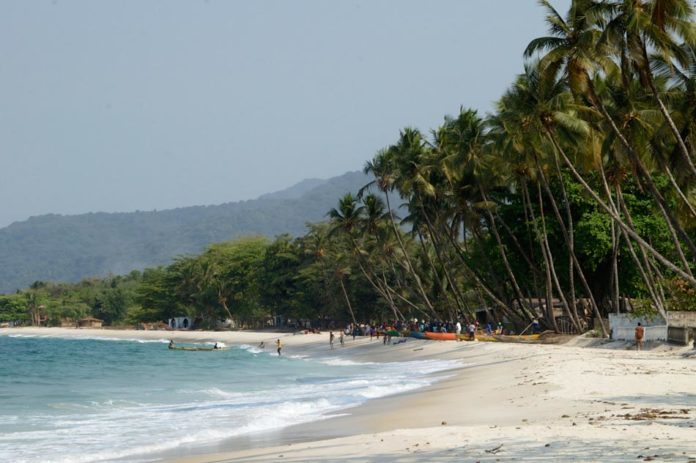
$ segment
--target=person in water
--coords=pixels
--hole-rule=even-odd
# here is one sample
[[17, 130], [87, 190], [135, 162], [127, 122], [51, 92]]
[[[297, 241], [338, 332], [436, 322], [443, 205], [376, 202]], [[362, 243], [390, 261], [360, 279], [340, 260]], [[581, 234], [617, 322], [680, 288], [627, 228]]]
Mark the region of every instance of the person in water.
[[330, 347], [333, 351], [334, 347], [334, 337], [335, 337], [332, 331], [330, 333], [329, 339], [330, 345]]
[[169, 343], [168, 348], [171, 349], [174, 347], [174, 341], [170, 339]]
[[265, 345], [264, 341], [261, 341], [258, 347], [261, 349], [265, 349]]
[[276, 344], [277, 348], [277, 352], [280, 357], [281, 354], [282, 345], [280, 339], [277, 339]]

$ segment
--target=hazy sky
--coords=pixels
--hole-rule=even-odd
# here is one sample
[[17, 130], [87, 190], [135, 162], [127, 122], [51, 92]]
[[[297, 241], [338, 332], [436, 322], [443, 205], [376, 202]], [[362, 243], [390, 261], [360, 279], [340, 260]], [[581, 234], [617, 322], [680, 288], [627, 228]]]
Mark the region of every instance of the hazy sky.
[[[310, 1], [134, 0], [128, 1], [0, 0], [0, 227], [43, 213], [75, 214], [93, 211], [124, 211], [162, 209], [250, 199], [310, 177], [326, 178], [362, 168], [377, 150], [395, 141], [401, 128], [412, 125], [426, 131], [440, 124], [445, 114], [456, 114], [462, 105], [487, 112], [522, 68], [522, 52], [530, 39], [546, 33], [543, 11], [534, 0]], [[557, 0], [553, 2], [564, 14], [571, 0]]]

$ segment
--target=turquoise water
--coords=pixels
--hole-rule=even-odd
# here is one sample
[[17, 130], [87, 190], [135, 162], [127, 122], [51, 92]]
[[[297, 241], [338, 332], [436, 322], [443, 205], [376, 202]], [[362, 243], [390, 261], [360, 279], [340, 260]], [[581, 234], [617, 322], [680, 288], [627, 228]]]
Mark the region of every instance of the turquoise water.
[[316, 420], [369, 399], [426, 386], [433, 381], [429, 373], [454, 367], [455, 363], [444, 361], [423, 361], [380, 364], [350, 362], [339, 357], [309, 358], [276, 355], [250, 346], [237, 346], [225, 351], [203, 352], [169, 351], [165, 339], [155, 341], [92, 339], [68, 339], [0, 334], [0, 462], [56, 462], [75, 463], [124, 459], [135, 462], [156, 461], [157, 453], [184, 445], [206, 445], [232, 437], [277, 429], [294, 424]]

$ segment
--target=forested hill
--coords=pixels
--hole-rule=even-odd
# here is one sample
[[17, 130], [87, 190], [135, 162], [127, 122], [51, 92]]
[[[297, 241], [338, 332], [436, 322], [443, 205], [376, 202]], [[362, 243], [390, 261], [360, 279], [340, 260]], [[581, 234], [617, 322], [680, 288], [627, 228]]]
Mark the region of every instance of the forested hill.
[[36, 280], [74, 282], [86, 277], [128, 273], [132, 270], [169, 263], [176, 255], [201, 252], [208, 244], [246, 235], [264, 235], [270, 237], [285, 233], [297, 236], [306, 233], [305, 223], [325, 220], [327, 212], [337, 204], [339, 198], [347, 192], [354, 193], [369, 181], [369, 176], [357, 171], [326, 180], [306, 180], [285, 190], [261, 196], [257, 199], [212, 206], [196, 206], [162, 211], [119, 213], [93, 213], [71, 216], [45, 215], [14, 223], [0, 230], [0, 292], [4, 293], [28, 286]]

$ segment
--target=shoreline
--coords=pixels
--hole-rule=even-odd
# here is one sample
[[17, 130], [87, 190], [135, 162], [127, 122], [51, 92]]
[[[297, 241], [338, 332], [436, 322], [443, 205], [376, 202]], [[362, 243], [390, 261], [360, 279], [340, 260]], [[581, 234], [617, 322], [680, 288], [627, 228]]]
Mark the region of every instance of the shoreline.
[[658, 461], [696, 461], [696, 385], [696, 359], [680, 356], [691, 349], [663, 346], [647, 351], [626, 350], [626, 343], [604, 343], [597, 348], [574, 345], [589, 342], [579, 338], [565, 345], [516, 344], [414, 340], [390, 346], [366, 339], [347, 340], [346, 347], [329, 350], [328, 331], [319, 335], [265, 332], [202, 332], [45, 328], [1, 328], [0, 334], [91, 338], [168, 340], [183, 342], [223, 341], [229, 345], [256, 344], [280, 338], [286, 355], [332, 356], [356, 362], [407, 362], [422, 359], [457, 360], [462, 367], [435, 374], [438, 380], [429, 386], [404, 393], [367, 400], [363, 405], [339, 411], [339, 415], [266, 433], [229, 439], [211, 446], [182, 448], [152, 457], [168, 462], [199, 463], [257, 461], [508, 461], [538, 461], [544, 459], [568, 461], [635, 461], [649, 458]]

